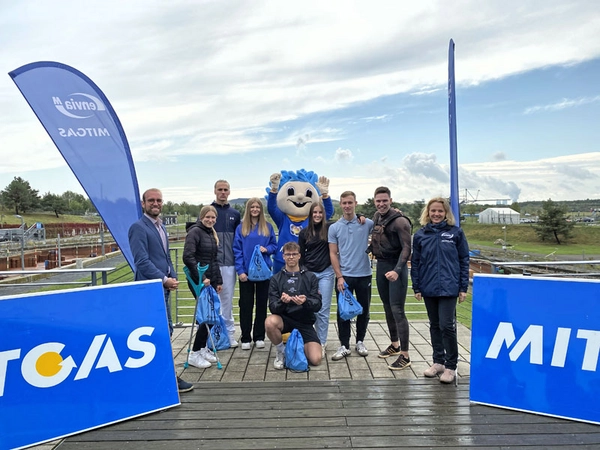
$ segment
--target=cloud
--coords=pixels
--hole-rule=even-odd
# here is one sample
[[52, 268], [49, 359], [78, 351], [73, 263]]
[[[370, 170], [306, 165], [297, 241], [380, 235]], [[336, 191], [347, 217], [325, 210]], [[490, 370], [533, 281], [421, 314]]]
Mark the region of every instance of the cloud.
[[447, 183], [449, 182], [449, 172], [437, 163], [437, 158], [435, 154], [412, 153], [412, 154], [406, 156], [403, 160], [403, 164], [408, 171], [415, 175], [422, 175], [423, 177], [431, 179], [438, 182]]
[[354, 157], [351, 150], [347, 149], [338, 148], [335, 153], [334, 160], [339, 163], [343, 163], [352, 161]]
[[502, 161], [506, 160], [506, 155], [504, 152], [500, 151], [495, 153], [492, 155], [492, 160], [495, 161]]
[[584, 105], [594, 103], [600, 101], [600, 95], [593, 97], [582, 97], [575, 99], [563, 99], [560, 101], [552, 104], [529, 107], [524, 110], [523, 114], [532, 114], [540, 112], [553, 112]]

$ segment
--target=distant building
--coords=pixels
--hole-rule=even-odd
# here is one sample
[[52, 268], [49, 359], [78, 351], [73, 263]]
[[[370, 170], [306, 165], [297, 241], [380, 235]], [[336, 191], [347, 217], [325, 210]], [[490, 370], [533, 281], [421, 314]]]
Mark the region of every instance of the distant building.
[[520, 213], [509, 208], [488, 208], [480, 213], [479, 214], [478, 222], [484, 224], [520, 224]]

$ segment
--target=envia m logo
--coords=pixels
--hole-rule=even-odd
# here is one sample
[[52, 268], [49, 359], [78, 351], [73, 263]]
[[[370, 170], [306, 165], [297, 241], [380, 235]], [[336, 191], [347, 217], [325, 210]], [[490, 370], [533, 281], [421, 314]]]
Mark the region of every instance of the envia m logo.
[[102, 102], [97, 97], [83, 93], [72, 93], [63, 101], [57, 96], [53, 96], [52, 99], [54, 105], [58, 111], [68, 117], [78, 119], [85, 119], [93, 116], [96, 111], [106, 111], [106, 108]]
[[[497, 359], [503, 348], [509, 349], [508, 357], [513, 362], [519, 359], [525, 350], [529, 348], [529, 360], [530, 364], [544, 365], [544, 343], [552, 349], [552, 357], [550, 361], [550, 366], [557, 367], [565, 367], [573, 329], [560, 327], [552, 330], [547, 330], [541, 325], [530, 325], [517, 341], [513, 324], [508, 322], [500, 322], [486, 353], [485, 358]], [[577, 329], [574, 337], [585, 341], [585, 348], [581, 365], [581, 370], [596, 371], [600, 352], [600, 331], [595, 330]]]

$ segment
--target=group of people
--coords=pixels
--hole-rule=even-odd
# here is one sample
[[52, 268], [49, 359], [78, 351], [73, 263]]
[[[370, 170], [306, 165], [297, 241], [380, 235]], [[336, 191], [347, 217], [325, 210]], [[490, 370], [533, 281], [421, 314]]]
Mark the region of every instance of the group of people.
[[[201, 209], [197, 223], [188, 225], [183, 257], [194, 283], [213, 286], [218, 293], [231, 347], [237, 347], [233, 314], [233, 294], [237, 277], [239, 284], [239, 302], [240, 340], [242, 350], [265, 347], [266, 336], [276, 349], [274, 368], [285, 368], [283, 334], [297, 328], [303, 338], [307, 360], [312, 365], [318, 365], [326, 354], [331, 304], [334, 287], [338, 293], [348, 288], [364, 311], [356, 317], [355, 352], [362, 357], [369, 355], [365, 342], [370, 313], [372, 269], [369, 254], [377, 259], [375, 279], [384, 310], [390, 337], [390, 345], [377, 355], [381, 358], [397, 357], [387, 366], [392, 370], [403, 370], [411, 365], [409, 353], [409, 326], [405, 311], [409, 269], [416, 300], [424, 300], [429, 318], [434, 364], [423, 373], [427, 377], [439, 376], [442, 383], [453, 383], [459, 355], [456, 331], [456, 300], [464, 302], [469, 284], [469, 253], [466, 238], [456, 222], [447, 199], [439, 197], [431, 199], [424, 208], [420, 220], [422, 226], [412, 238], [412, 224], [408, 218], [392, 207], [391, 191], [386, 187], [378, 187], [373, 195], [377, 211], [372, 219], [356, 214], [356, 195], [348, 190], [340, 195], [342, 217], [334, 222], [328, 219], [332, 214], [331, 200], [327, 194], [328, 180], [319, 179], [322, 197], [312, 201], [305, 226], [286, 242], [277, 241], [274, 228], [266, 219], [263, 202], [257, 197], [247, 200], [243, 216], [229, 204], [230, 184], [220, 179], [214, 184], [215, 202]], [[170, 292], [179, 286], [169, 254], [167, 235], [159, 217], [162, 207], [162, 195], [158, 189], [149, 189], [142, 196], [143, 217], [130, 228], [129, 238], [136, 265], [136, 280], [161, 278], [163, 282], [167, 310], [170, 317]], [[188, 360], [191, 365], [205, 369], [217, 360], [207, 347], [208, 327], [200, 325]], [[339, 347], [330, 359], [338, 362], [350, 355], [351, 321], [342, 319], [337, 312]], [[253, 279], [251, 275], [252, 257], [257, 248], [265, 265], [274, 273], [270, 279]], [[192, 385], [178, 378], [180, 392], [193, 389]], [[198, 263], [209, 267], [201, 279], [197, 269]], [[277, 195], [278, 183], [271, 183], [270, 195]], [[273, 259], [284, 261], [273, 268]]]

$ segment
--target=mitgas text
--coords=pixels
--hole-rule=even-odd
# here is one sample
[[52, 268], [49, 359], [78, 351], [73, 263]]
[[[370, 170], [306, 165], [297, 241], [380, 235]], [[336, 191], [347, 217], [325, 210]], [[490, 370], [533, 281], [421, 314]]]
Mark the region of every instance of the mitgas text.
[[82, 127], [76, 128], [58, 128], [59, 135], [62, 137], [110, 137], [110, 133], [106, 128]]

